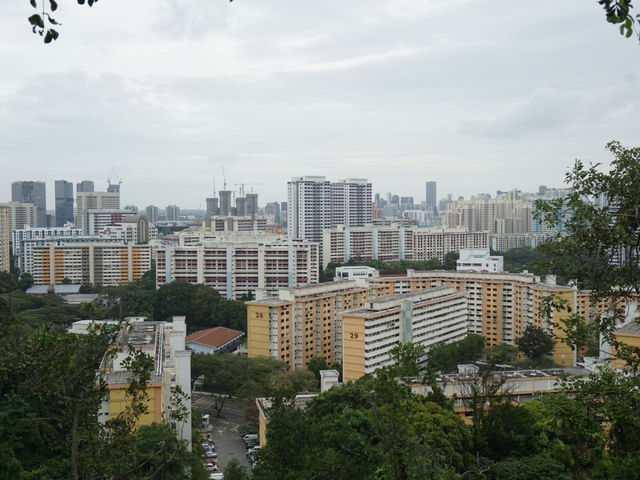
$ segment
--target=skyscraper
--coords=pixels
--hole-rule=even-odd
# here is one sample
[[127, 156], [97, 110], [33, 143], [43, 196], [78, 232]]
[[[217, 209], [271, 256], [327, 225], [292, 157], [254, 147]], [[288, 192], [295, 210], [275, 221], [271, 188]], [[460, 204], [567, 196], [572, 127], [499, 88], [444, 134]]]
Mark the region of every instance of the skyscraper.
[[73, 187], [73, 183], [63, 180], [55, 180], [55, 204], [56, 226], [60, 227], [65, 225], [67, 223], [74, 223], [74, 208]]
[[28, 203], [33, 204], [36, 208], [36, 216], [37, 226], [42, 227], [47, 227], [46, 210], [46, 186], [45, 182], [39, 181], [17, 181], [12, 183], [12, 201], [15, 202]]
[[76, 191], [77, 193], [86, 192], [94, 192], [95, 188], [94, 182], [89, 180], [85, 180], [76, 184]]
[[430, 210], [437, 213], [437, 198], [436, 181], [426, 181], [426, 206], [427, 210]]

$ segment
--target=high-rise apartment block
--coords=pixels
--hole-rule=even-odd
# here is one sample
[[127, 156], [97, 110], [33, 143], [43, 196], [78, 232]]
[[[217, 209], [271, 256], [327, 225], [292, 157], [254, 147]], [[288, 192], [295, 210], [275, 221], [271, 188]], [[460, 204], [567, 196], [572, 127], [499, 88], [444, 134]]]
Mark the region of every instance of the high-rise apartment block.
[[[411, 270], [406, 275], [331, 282], [312, 286], [280, 290], [277, 297], [247, 302], [248, 340], [249, 356], [270, 356], [298, 368], [306, 367], [313, 356], [323, 356], [328, 363], [339, 362], [349, 366], [350, 376], [356, 371], [370, 373], [377, 361], [386, 361], [387, 357], [376, 358], [376, 352], [411, 339], [415, 342], [426, 341], [426, 346], [433, 345], [437, 340], [450, 341], [461, 338], [462, 332], [458, 320], [465, 317], [466, 332], [483, 335], [487, 345], [514, 344], [528, 325], [541, 327], [561, 338], [564, 334], [553, 325], [572, 314], [564, 310], [552, 310], [550, 322], [545, 322], [540, 309], [545, 298], [552, 296], [567, 303], [572, 311], [589, 318], [591, 308], [588, 293], [569, 287], [550, 285], [541, 282], [540, 277], [529, 274], [501, 274], [437, 271], [415, 272]], [[575, 362], [574, 352], [562, 342], [557, 342], [553, 356], [555, 362], [564, 366], [573, 366]], [[436, 292], [428, 301], [431, 306], [422, 312], [419, 307], [424, 299], [414, 294]], [[421, 319], [426, 320], [431, 333], [422, 338], [416, 333]], [[383, 338], [389, 339], [384, 345], [376, 344]], [[458, 315], [447, 317], [454, 310]], [[403, 307], [405, 300], [412, 304]]]
[[35, 285], [58, 285], [68, 281], [75, 284], [92, 284], [106, 286], [113, 286], [124, 285], [140, 279], [144, 273], [151, 268], [151, 247], [147, 245], [126, 245], [122, 242], [65, 242], [59, 246], [52, 240], [49, 245], [33, 247], [33, 269], [32, 273]]
[[371, 184], [365, 179], [348, 179], [333, 183], [327, 181], [325, 177], [304, 176], [306, 177], [293, 177], [288, 184], [288, 200], [287, 204], [288, 234], [290, 238], [300, 238], [321, 243], [323, 230], [342, 225], [349, 227], [363, 226], [372, 223], [372, 193]]
[[403, 260], [414, 260], [425, 261], [435, 258], [443, 262], [447, 252], [457, 252], [462, 248], [488, 248], [488, 232], [473, 232], [460, 228], [455, 229], [410, 227], [395, 224], [388, 226], [368, 226], [347, 228], [343, 226], [323, 231], [322, 265], [325, 269], [330, 262], [339, 263], [345, 263], [352, 259], [358, 259], [362, 261], [379, 260], [389, 262], [395, 262]]
[[116, 210], [120, 209], [120, 192], [78, 192], [76, 200], [76, 215], [77, 219], [76, 224], [80, 227], [84, 227], [84, 212], [90, 210]]
[[56, 227], [61, 227], [68, 223], [74, 223], [74, 206], [73, 183], [63, 180], [55, 180], [55, 205]]
[[275, 294], [279, 288], [319, 282], [319, 262], [318, 247], [316, 243], [300, 240], [288, 240], [285, 236], [267, 234], [262, 232], [218, 232], [206, 229], [202, 230], [189, 229], [178, 233], [174, 238], [170, 238], [157, 248], [157, 287], [161, 286], [175, 280], [182, 280], [194, 284], [203, 284], [211, 286], [228, 299], [237, 299], [247, 295]]
[[154, 224], [158, 222], [159, 216], [159, 212], [158, 207], [154, 205], [149, 205], [151, 206], [147, 206], [145, 210], [147, 218], [148, 219], [150, 223]]
[[37, 223], [37, 211], [36, 206], [30, 203], [12, 202], [0, 204], [0, 206], [8, 207], [9, 211], [10, 231], [12, 232], [15, 230], [27, 227], [36, 227]]
[[450, 287], [437, 287], [420, 291], [372, 300], [359, 309], [346, 311], [340, 314], [343, 333], [342, 358], [344, 382], [353, 381], [367, 374], [372, 374], [379, 368], [394, 364], [390, 352], [397, 345], [411, 342], [416, 345], [424, 346], [427, 350], [437, 345], [463, 340], [467, 335], [467, 304], [464, 292], [458, 292]]
[[179, 220], [180, 214], [180, 210], [179, 206], [175, 205], [168, 205], [165, 209], [165, 219], [168, 221], [175, 221]]
[[46, 206], [46, 186], [45, 182], [39, 181], [17, 181], [12, 183], [12, 201], [15, 202], [28, 203], [33, 204], [36, 208], [36, 226], [43, 227], [47, 227]]
[[10, 210], [8, 206], [0, 205], [0, 272], [6, 272], [10, 271], [10, 233], [11, 232], [10, 225]]

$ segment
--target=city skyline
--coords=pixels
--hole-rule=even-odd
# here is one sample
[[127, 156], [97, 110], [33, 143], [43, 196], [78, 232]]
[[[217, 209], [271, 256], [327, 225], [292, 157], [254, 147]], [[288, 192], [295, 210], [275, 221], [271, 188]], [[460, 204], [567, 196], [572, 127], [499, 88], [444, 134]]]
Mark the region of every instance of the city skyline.
[[[238, 2], [126, 2], [113, 0], [86, 9], [73, 4], [59, 8], [60, 38], [47, 47], [28, 28], [29, 3], [4, 3], [0, 9], [7, 26], [0, 34], [5, 70], [0, 82], [0, 166], [11, 180], [41, 180], [47, 182], [47, 205], [54, 205], [53, 181], [62, 178], [75, 182], [91, 178], [102, 192], [113, 167], [122, 178], [123, 202], [140, 206], [177, 204], [184, 208], [206, 208], [205, 199], [223, 187], [223, 171], [230, 189], [241, 183], [252, 184], [264, 203], [286, 198], [286, 180], [295, 175], [334, 178], [369, 178], [375, 192], [399, 192], [422, 199], [426, 179], [437, 180], [439, 197], [518, 188], [534, 192], [539, 184], [561, 186], [566, 171], [576, 158], [608, 165], [612, 157], [603, 148], [613, 138], [630, 147], [639, 144], [640, 109], [636, 108], [640, 76], [637, 42], [622, 39], [615, 26], [608, 25], [597, 2], [545, 0], [529, 5], [499, 0], [482, 5], [472, 2], [409, 2], [405, 0], [302, 3], [282, 0], [253, 4]], [[9, 181], [0, 184], [0, 201], [10, 200]]]

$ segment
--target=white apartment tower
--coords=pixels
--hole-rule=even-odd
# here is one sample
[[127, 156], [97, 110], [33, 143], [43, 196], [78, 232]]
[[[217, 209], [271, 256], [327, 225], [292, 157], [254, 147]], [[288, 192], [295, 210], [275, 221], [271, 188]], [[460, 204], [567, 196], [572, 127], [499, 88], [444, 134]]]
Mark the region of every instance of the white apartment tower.
[[372, 185], [365, 179], [347, 179], [332, 183], [327, 181], [325, 177], [310, 176], [294, 177], [288, 183], [288, 238], [298, 238], [318, 242], [322, 245], [322, 230], [333, 228], [340, 224], [350, 227], [363, 226], [372, 222]]

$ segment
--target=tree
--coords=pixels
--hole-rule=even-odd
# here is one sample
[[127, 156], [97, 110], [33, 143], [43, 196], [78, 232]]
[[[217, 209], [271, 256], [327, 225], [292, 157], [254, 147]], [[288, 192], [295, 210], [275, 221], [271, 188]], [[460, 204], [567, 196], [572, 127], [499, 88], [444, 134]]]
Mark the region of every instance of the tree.
[[[57, 10], [58, 6], [56, 0], [33, 0], [29, 0], [30, 5], [37, 11], [27, 19], [32, 27], [32, 32], [41, 36], [46, 44], [50, 43], [59, 37], [59, 33], [53, 27], [61, 24], [53, 18], [51, 14]], [[90, 7], [99, 0], [86, 0], [86, 4]], [[85, 0], [77, 0], [80, 5], [85, 4]]]
[[427, 356], [429, 360], [437, 370], [446, 373], [455, 370], [457, 365], [477, 361], [484, 350], [484, 339], [481, 335], [470, 334], [462, 340], [446, 344], [442, 344], [434, 346], [428, 351]]
[[314, 374], [319, 386], [320, 378], [320, 371], [328, 368], [326, 361], [323, 357], [314, 357], [310, 359], [307, 369]]
[[224, 472], [224, 476], [225, 480], [249, 480], [250, 478], [246, 467], [240, 464], [236, 458], [233, 458], [227, 465]]
[[637, 23], [640, 23], [640, 14], [638, 14], [634, 17], [631, 12], [632, 7], [631, 0], [598, 0], [598, 3], [602, 6], [605, 11], [607, 21], [613, 24], [619, 25], [619, 29], [621, 34], [628, 38], [632, 36]]
[[[640, 184], [636, 181], [640, 176], [640, 148], [627, 148], [614, 141], [606, 145], [614, 157], [608, 172], [601, 171], [598, 165], [586, 166], [577, 159], [572, 170], [566, 174], [566, 181], [572, 189], [566, 197], [546, 202], [538, 202], [538, 217], [553, 225], [563, 222], [564, 234], [541, 247], [549, 256], [548, 267], [570, 279], [574, 279], [578, 288], [590, 291], [591, 303], [598, 306], [597, 313], [590, 319], [584, 318], [573, 312], [563, 324], [557, 325], [565, 333], [567, 345], [582, 345], [591, 338], [608, 341], [614, 348], [617, 358], [623, 361], [632, 374], [626, 375], [615, 373], [605, 368], [598, 374], [568, 382], [566, 388], [573, 392], [571, 399], [562, 400], [560, 413], [567, 413], [567, 406], [587, 413], [582, 416], [595, 422], [599, 428], [591, 427], [591, 431], [606, 438], [610, 457], [616, 472], [626, 472], [628, 478], [637, 477], [640, 468], [638, 440], [634, 435], [640, 423], [636, 392], [640, 389], [640, 347], [625, 344], [616, 339], [615, 330], [620, 323], [627, 320], [626, 305], [640, 294]], [[573, 428], [581, 433], [586, 429], [582, 423]], [[555, 307], [563, 308], [567, 306], [555, 302]], [[601, 423], [609, 427], [604, 431], [599, 427]]]
[[586, 339], [576, 337], [592, 334], [617, 346], [618, 353], [624, 355], [631, 364], [640, 355], [640, 349], [627, 349], [622, 345], [618, 345], [614, 332], [617, 325], [626, 319], [625, 305], [640, 293], [640, 185], [635, 181], [629, 180], [640, 178], [640, 148], [626, 148], [614, 141], [607, 144], [607, 148], [614, 156], [609, 173], [601, 172], [598, 164], [587, 167], [578, 159], [571, 171], [567, 173], [565, 182], [570, 186], [570, 193], [565, 197], [536, 203], [538, 218], [553, 226], [563, 224], [563, 233], [558, 235], [555, 241], [543, 244], [539, 249], [550, 258], [545, 264], [547, 269], [575, 281], [578, 288], [590, 291], [591, 301], [602, 306], [589, 327], [594, 332], [587, 332], [587, 319], [581, 318], [573, 311], [568, 325], [559, 325], [566, 335], [568, 345], [582, 345]]
[[537, 362], [539, 362], [541, 358], [552, 353], [554, 348], [554, 342], [552, 337], [546, 333], [543, 329], [532, 325], [528, 325], [523, 334], [517, 341], [518, 349], [528, 358]]

